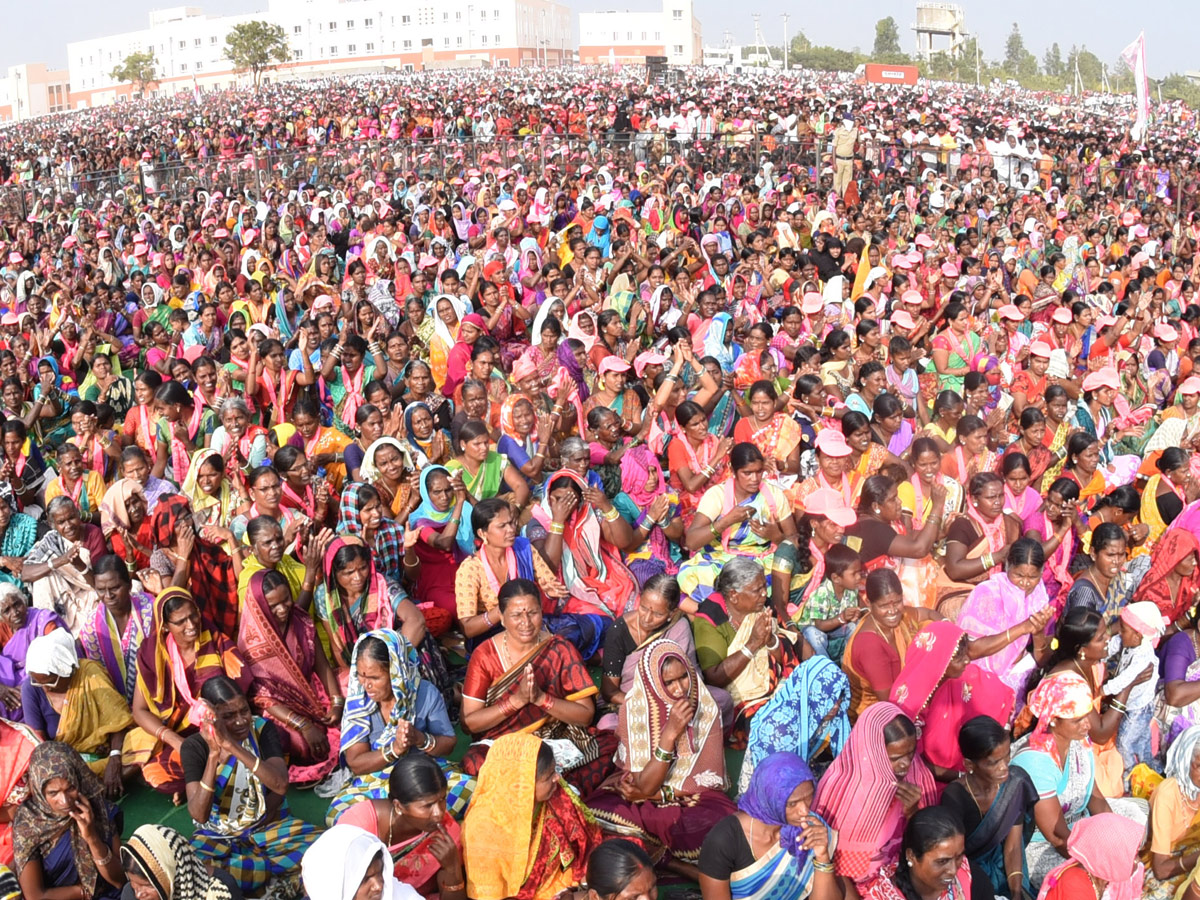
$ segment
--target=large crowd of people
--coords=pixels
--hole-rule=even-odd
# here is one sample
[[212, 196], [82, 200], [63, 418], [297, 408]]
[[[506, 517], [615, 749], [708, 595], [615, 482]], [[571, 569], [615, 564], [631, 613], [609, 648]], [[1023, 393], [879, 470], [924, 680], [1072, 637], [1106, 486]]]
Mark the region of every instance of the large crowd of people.
[[[322, 900], [649, 900], [668, 881], [707, 900], [1127, 900], [1138, 896], [1200, 900], [1200, 229], [1192, 113], [1170, 105], [1135, 139], [1129, 104], [940, 85], [880, 88], [807, 72], [766, 78], [681, 71], [670, 85], [647, 84], [640, 70], [440, 72], [291, 84], [83, 111], [0, 129], [0, 899], [305, 897]], [[125, 820], [121, 797], [150, 788], [186, 808], [192, 832]], [[298, 789], [328, 801], [324, 824], [289, 809]]]

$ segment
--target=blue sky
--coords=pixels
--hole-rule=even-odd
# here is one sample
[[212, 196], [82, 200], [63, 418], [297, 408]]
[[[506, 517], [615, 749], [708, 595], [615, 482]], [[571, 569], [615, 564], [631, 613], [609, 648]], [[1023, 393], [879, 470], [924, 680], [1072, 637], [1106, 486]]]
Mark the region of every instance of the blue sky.
[[[1148, 68], [1151, 77], [1161, 77], [1173, 71], [1200, 69], [1200, 50], [1196, 50], [1193, 33], [1198, 20], [1196, 0], [1152, 0], [1134, 5], [1114, 0], [1094, 0], [1091, 4], [1022, 0], [1009, 0], [1003, 4], [964, 0], [967, 28], [981, 37], [981, 46], [989, 58], [1000, 58], [1013, 21], [1019, 22], [1027, 47], [1040, 58], [1048, 44], [1057, 40], [1065, 54], [1072, 43], [1084, 44], [1110, 65], [1142, 28], [1146, 31]], [[905, 49], [911, 52], [915, 44], [910, 26], [915, 19], [915, 4], [880, 0], [860, 0], [852, 4], [798, 4], [782, 0], [755, 0], [749, 5], [713, 0], [695, 0], [706, 43], [718, 44], [728, 28], [735, 43], [749, 43], [754, 35], [749, 12], [760, 12], [767, 42], [782, 43], [782, 12], [790, 12], [789, 35], [801, 30], [814, 42], [870, 51], [876, 19], [889, 15], [897, 19]], [[144, 27], [149, 9], [167, 5], [146, 0], [126, 0], [120, 3], [97, 3], [92, 0], [61, 0], [49, 7], [9, 0], [6, 21], [8, 38], [0, 51], [0, 67], [22, 62], [65, 63], [65, 42]], [[193, 0], [209, 14], [247, 12], [266, 8], [261, 0]], [[656, 0], [567, 0], [575, 9], [645, 9], [657, 6]], [[1143, 14], [1138, 18], [1127, 14], [1132, 8]]]

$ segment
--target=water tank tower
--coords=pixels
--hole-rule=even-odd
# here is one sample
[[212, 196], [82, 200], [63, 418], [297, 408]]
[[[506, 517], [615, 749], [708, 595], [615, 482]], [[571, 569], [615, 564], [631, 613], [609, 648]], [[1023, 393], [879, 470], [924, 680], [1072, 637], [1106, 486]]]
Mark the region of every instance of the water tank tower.
[[917, 54], [919, 58], [928, 59], [936, 53], [958, 54], [966, 40], [965, 15], [963, 8], [957, 4], [921, 1], [916, 6], [917, 19], [913, 27], [917, 37]]

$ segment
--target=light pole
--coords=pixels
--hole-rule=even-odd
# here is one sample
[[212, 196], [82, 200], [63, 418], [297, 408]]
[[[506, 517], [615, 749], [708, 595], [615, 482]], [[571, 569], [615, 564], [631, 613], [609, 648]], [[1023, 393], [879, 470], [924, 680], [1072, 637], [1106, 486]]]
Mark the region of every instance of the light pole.
[[788, 71], [789, 66], [788, 61], [789, 48], [788, 39], [788, 28], [789, 14], [785, 12], [781, 14], [783, 21], [783, 67], [784, 71]]

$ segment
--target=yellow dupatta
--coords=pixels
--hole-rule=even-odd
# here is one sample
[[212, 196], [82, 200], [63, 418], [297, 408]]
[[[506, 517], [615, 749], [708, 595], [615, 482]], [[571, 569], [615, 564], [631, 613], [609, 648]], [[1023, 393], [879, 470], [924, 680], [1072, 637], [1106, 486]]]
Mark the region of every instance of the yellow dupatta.
[[129, 705], [124, 696], [115, 689], [104, 667], [92, 659], [81, 659], [77, 670], [71, 678], [55, 739], [71, 746], [82, 755], [90, 769], [98, 775], [102, 775], [108, 763], [109, 739], [111, 735], [129, 729], [134, 724]]

